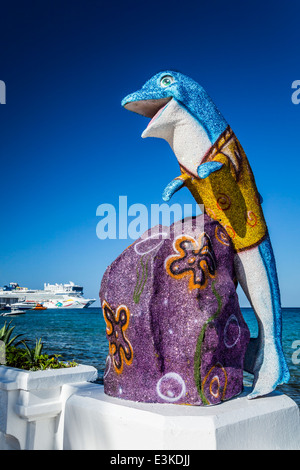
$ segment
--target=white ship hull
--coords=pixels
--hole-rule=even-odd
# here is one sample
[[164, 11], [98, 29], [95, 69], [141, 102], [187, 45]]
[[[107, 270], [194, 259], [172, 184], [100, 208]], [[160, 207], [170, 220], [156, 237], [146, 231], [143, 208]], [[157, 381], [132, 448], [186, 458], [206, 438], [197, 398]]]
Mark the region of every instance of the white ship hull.
[[73, 283], [68, 284], [57, 284], [53, 285], [47, 284], [44, 285], [44, 290], [30, 290], [26, 288], [22, 288], [18, 287], [11, 290], [6, 290], [4, 289], [0, 290], [0, 305], [2, 309], [6, 306], [11, 306], [16, 303], [28, 304], [33, 303], [38, 303], [48, 309], [75, 309], [86, 308], [95, 302], [96, 299], [85, 299], [83, 296], [82, 287], [77, 286]]
[[80, 309], [89, 307], [95, 300], [85, 299], [77, 300], [79, 299], [52, 299], [54, 300], [50, 300], [42, 302], [42, 305], [48, 309], [66, 308], [75, 309]]

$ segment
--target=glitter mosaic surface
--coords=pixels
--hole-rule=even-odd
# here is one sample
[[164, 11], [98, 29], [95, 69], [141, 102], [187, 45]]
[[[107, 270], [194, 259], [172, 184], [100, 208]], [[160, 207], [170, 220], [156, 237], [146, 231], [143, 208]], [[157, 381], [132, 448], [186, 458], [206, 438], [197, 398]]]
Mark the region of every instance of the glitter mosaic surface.
[[[233, 264], [234, 250], [228, 234], [219, 223], [203, 214], [193, 219], [186, 231], [182, 232], [182, 222], [176, 222], [171, 228], [158, 226], [145, 234], [121, 254], [107, 269], [102, 280], [100, 295], [109, 347], [104, 376], [105, 394], [125, 399], [143, 402], [203, 405], [216, 404], [234, 397], [242, 391], [244, 355], [249, 341], [249, 330], [241, 314], [236, 293], [236, 283]], [[204, 226], [204, 232], [198, 229]]]

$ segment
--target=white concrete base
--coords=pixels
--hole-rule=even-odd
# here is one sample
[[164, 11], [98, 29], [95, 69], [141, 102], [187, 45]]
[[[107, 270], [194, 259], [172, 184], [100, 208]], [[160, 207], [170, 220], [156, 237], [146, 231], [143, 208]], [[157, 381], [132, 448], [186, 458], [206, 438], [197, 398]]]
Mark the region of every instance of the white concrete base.
[[292, 399], [280, 393], [275, 392], [266, 397], [250, 400], [245, 397], [249, 390], [239, 397], [215, 406], [207, 407], [199, 407], [169, 404], [144, 404], [126, 401], [106, 396], [101, 385], [94, 384], [85, 384], [68, 391], [69, 398], [65, 406], [64, 449], [75, 450], [201, 450], [219, 449], [234, 450], [278, 449], [285, 450], [300, 449], [300, 422], [298, 406]]
[[83, 365], [69, 368], [53, 369], [41, 371], [27, 371], [0, 365], [0, 450], [54, 450], [62, 448], [64, 405], [69, 396], [64, 388], [65, 384], [86, 384], [88, 380], [97, 380], [97, 371], [94, 367]]

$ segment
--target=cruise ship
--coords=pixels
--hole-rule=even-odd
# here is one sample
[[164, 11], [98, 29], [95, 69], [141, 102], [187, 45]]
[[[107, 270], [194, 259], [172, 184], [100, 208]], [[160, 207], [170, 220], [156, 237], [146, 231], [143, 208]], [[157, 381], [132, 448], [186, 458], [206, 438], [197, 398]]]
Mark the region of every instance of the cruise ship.
[[0, 288], [0, 309], [13, 308], [17, 306], [23, 309], [39, 309], [40, 306], [47, 309], [68, 308], [87, 308], [97, 300], [95, 299], [85, 299], [83, 296], [83, 287], [70, 282], [67, 284], [54, 284], [44, 283], [44, 290], [36, 290], [25, 287], [20, 287], [16, 282], [12, 282], [7, 286]]

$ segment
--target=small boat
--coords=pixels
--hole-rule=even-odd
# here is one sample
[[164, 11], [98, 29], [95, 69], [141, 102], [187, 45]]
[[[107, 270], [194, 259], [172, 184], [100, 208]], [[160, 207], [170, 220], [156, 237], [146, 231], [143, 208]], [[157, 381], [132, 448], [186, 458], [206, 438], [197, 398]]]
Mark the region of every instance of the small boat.
[[11, 311], [5, 312], [2, 314], [0, 315], [5, 317], [7, 316], [11, 316], [25, 314], [26, 312], [25, 310], [11, 309]]
[[11, 304], [8, 304], [6, 308], [26, 310], [30, 310], [34, 309], [37, 305], [37, 302], [33, 301], [22, 301]]
[[48, 308], [46, 307], [39, 303], [38, 303], [31, 309], [34, 310], [45, 310]]

